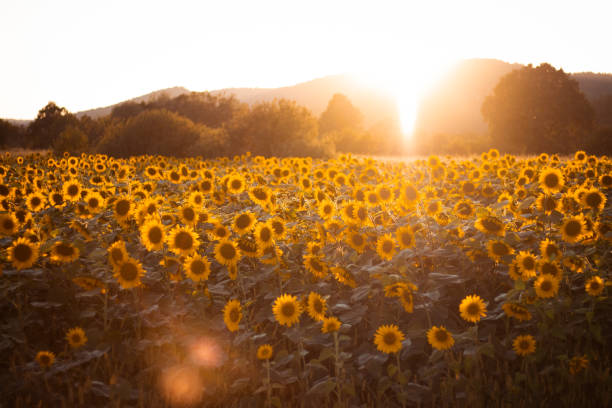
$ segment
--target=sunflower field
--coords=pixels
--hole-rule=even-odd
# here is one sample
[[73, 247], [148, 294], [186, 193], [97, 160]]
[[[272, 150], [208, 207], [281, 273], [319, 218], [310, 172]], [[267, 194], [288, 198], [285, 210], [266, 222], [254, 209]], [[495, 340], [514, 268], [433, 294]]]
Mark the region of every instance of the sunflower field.
[[608, 406], [612, 404], [612, 302], [609, 297], [612, 271], [612, 160], [579, 152], [570, 157], [543, 154], [537, 157], [502, 155], [494, 149], [475, 158], [452, 157], [394, 161], [342, 155], [331, 160], [241, 156], [211, 160], [150, 156], [116, 159], [102, 155], [54, 156], [44, 154], [0, 156], [0, 309], [0, 380], [4, 405], [19, 407], [127, 406], [136, 407], [209, 406], [213, 407], [300, 406], [361, 407], [514, 406]]

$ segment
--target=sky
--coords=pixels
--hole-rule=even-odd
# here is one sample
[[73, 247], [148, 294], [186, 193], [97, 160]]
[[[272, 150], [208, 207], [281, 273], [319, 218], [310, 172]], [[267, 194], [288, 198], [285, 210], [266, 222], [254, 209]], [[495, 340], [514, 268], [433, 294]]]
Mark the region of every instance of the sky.
[[394, 92], [407, 111], [414, 109], [421, 91], [452, 63], [464, 58], [494, 58], [513, 63], [549, 63], [568, 72], [612, 72], [612, 53], [607, 52], [610, 46], [609, 17], [612, 13], [612, 2], [598, 1], [445, 1], [302, 1], [228, 0], [202, 1], [107, 0], [101, 3], [78, 0], [3, 0], [0, 4], [0, 118], [31, 119], [50, 100], [74, 112], [109, 105], [163, 88], [183, 86], [195, 92], [233, 87], [280, 87], [339, 73], [351, 73]]

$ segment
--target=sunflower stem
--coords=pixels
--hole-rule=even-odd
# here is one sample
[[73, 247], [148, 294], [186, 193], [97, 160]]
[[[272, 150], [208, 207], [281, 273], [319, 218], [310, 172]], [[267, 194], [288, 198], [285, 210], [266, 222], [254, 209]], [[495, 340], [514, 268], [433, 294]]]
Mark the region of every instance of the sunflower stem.
[[272, 391], [270, 375], [270, 360], [266, 358], [266, 368], [267, 376], [266, 380], [267, 392], [267, 397], [266, 406], [271, 407], [271, 403]]
[[104, 333], [106, 333], [108, 329], [108, 289], [105, 285], [104, 292], [104, 299], [103, 320], [103, 329]]
[[334, 363], [335, 370], [335, 374], [337, 385], [337, 390], [338, 406], [343, 407], [342, 400], [342, 395], [340, 375], [340, 364], [339, 343], [338, 332], [334, 330], [333, 334], [334, 338], [335, 356], [335, 365]]

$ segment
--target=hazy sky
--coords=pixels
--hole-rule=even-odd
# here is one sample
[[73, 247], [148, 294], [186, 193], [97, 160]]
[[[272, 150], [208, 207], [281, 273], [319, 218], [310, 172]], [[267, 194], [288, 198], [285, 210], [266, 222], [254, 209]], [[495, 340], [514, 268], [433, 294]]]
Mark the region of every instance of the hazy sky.
[[400, 80], [404, 77], [428, 78], [454, 60], [475, 57], [496, 58], [510, 62], [531, 63], [549, 62], [569, 72], [585, 71], [612, 72], [610, 16], [612, 7], [604, 1], [456, 1], [316, 1], [152, 1], [108, 0], [96, 3], [82, 0], [1, 0], [0, 9], [0, 118], [32, 118], [50, 99], [73, 112], [107, 105], [163, 88], [181, 85], [196, 91], [233, 87], [273, 87], [289, 85], [327, 75], [347, 72], [358, 73], [396, 91], [400, 96], [411, 100], [422, 85]]

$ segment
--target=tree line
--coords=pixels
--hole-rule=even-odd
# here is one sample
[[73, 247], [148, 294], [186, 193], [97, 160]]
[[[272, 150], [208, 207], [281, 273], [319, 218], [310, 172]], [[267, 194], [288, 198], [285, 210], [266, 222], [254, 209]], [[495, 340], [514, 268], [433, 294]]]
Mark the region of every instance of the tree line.
[[[328, 157], [338, 152], [347, 152], [385, 155], [403, 153], [403, 138], [398, 119], [392, 116], [366, 128], [362, 113], [342, 94], [334, 94], [324, 111], [317, 117], [307, 108], [285, 99], [249, 105], [241, 102], [232, 95], [192, 92], [172, 98], [163, 95], [149, 102], [126, 102], [114, 107], [109, 115], [94, 119], [86, 115], [79, 117], [52, 102], [47, 104], [27, 127], [20, 127], [0, 119], [0, 146], [39, 149], [52, 149], [59, 153], [97, 152], [122, 157], [144, 154], [214, 157], [242, 154], [248, 151], [255, 155]], [[612, 94], [603, 93], [591, 103], [581, 91], [576, 80], [563, 71], [545, 63], [535, 67], [529, 65], [504, 75], [482, 104], [481, 111], [489, 130], [486, 134], [455, 135], [449, 134], [413, 135], [411, 154], [468, 154], [481, 152], [493, 147], [505, 152], [527, 154], [546, 152], [567, 153], [580, 149], [595, 154], [612, 154]]]
[[389, 154], [401, 137], [401, 132], [388, 121], [381, 121], [367, 131], [363, 124], [363, 114], [343, 95], [337, 94], [332, 97], [326, 110], [318, 117], [306, 108], [284, 98], [250, 105], [238, 101], [233, 95], [213, 94], [206, 92], [193, 92], [172, 98], [162, 96], [150, 102], [126, 102], [114, 107], [109, 115], [94, 119], [86, 115], [78, 117], [51, 101], [39, 111], [37, 117], [25, 128], [13, 125], [7, 121], [0, 121], [0, 145], [7, 147], [20, 147], [32, 149], [52, 149], [57, 153], [97, 152], [122, 157], [145, 154], [160, 154], [178, 156], [201, 156], [206, 158], [247, 153], [269, 156], [296, 156], [329, 157], [338, 152], [347, 152]]

